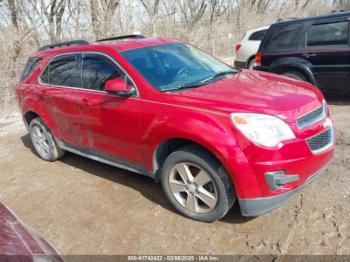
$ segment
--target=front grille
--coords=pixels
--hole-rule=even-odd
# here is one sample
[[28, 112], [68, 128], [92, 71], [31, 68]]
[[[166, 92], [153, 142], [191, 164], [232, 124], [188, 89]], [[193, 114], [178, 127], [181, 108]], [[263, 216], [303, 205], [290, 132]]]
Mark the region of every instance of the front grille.
[[306, 140], [308, 145], [310, 149], [313, 153], [317, 153], [321, 151], [325, 150], [330, 147], [333, 143], [333, 128], [330, 128]]
[[302, 116], [297, 119], [297, 127], [301, 129], [311, 125], [321, 120], [326, 117], [327, 113], [326, 114], [327, 107], [325, 101], [322, 106]]

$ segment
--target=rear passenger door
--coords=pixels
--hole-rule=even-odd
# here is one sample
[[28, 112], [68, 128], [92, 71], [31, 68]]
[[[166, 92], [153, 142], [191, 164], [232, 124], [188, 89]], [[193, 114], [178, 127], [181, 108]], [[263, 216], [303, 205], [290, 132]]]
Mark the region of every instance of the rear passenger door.
[[45, 106], [54, 122], [53, 132], [55, 137], [71, 145], [82, 146], [83, 142], [82, 131], [81, 127], [83, 123], [81, 115], [80, 104], [81, 100], [80, 96], [82, 84], [81, 77], [81, 54], [68, 54], [66, 55], [60, 55], [52, 59], [46, 67], [40, 77], [40, 84], [39, 89], [43, 98]]
[[123, 78], [127, 77], [126, 75], [116, 63], [114, 59], [106, 55], [99, 53], [83, 53], [82, 74], [83, 89], [86, 90], [83, 95], [82, 99], [85, 103], [82, 109], [82, 116], [84, 119], [84, 124], [83, 128], [84, 132], [90, 152], [101, 157], [107, 158], [112, 161], [122, 162], [124, 161], [128, 164], [134, 164], [142, 162], [140, 147], [141, 135], [139, 118], [140, 114], [139, 101], [137, 96], [123, 97], [107, 93], [104, 89], [105, 82], [110, 79], [121, 77]]
[[324, 21], [315, 23], [310, 26], [306, 32], [305, 40], [306, 46], [305, 51], [302, 55], [303, 57], [311, 62], [314, 75], [320, 87], [327, 89], [350, 89], [349, 80], [350, 82], [350, 56], [349, 33], [349, 21], [346, 17], [340, 20]]

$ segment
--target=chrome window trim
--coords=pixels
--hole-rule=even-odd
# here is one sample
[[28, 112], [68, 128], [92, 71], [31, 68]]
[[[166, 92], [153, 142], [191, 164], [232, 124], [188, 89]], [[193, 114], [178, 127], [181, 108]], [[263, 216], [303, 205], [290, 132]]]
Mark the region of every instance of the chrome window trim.
[[[296, 119], [296, 124], [298, 128], [300, 130], [308, 127], [326, 118], [327, 116], [327, 105], [325, 100], [323, 100], [322, 105], [322, 106], [308, 112], [300, 116]], [[299, 119], [300, 119], [309, 114], [315, 111], [320, 109], [321, 108], [322, 108], [322, 112], [320, 116], [309, 122], [301, 126], [298, 123]]]
[[[53, 60], [58, 57], [68, 55], [73, 55], [80, 54], [82, 55], [82, 59], [84, 58], [84, 54], [95, 54], [104, 56], [117, 66], [131, 81], [136, 90], [136, 94], [131, 96], [138, 97], [139, 97], [139, 93], [138, 88], [134, 80], [133, 79], [126, 71], [114, 58], [107, 54], [102, 52], [94, 51], [79, 51], [75, 52], [70, 52], [59, 54], [54, 56], [46, 63], [45, 67], [41, 70], [40, 74], [37, 79], [39, 85], [44, 86], [50, 86], [69, 89], [85, 91], [97, 93], [110, 94], [106, 91], [87, 89], [83, 87], [79, 88], [79, 87], [64, 86], [45, 83], [41, 82], [41, 77], [43, 73]], [[80, 69], [83, 70], [83, 68]]]

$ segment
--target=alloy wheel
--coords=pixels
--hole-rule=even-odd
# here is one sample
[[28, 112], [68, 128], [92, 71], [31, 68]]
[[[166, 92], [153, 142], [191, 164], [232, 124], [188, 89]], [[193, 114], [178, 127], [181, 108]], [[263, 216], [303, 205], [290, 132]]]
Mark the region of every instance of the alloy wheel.
[[185, 208], [189, 211], [196, 213], [208, 213], [214, 209], [218, 201], [218, 195], [216, 187], [210, 175], [202, 168], [197, 165], [190, 163], [182, 162], [177, 164], [171, 169], [169, 179], [169, 184], [170, 190], [176, 200]]
[[50, 150], [49, 144], [47, 136], [45, 132], [40, 126], [36, 125], [32, 127], [31, 134], [32, 141], [35, 148], [39, 155], [44, 158], [48, 157]]

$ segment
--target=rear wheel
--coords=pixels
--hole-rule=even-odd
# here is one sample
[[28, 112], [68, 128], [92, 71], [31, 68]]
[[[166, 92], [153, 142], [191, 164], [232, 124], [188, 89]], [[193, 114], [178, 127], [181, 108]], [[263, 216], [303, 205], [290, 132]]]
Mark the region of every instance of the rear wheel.
[[177, 211], [190, 218], [206, 222], [212, 222], [221, 218], [225, 215], [232, 206], [236, 199], [232, 183], [229, 177], [220, 163], [207, 152], [195, 146], [186, 146], [168, 156], [161, 170], [161, 180], [164, 193]]
[[47, 161], [54, 161], [58, 159], [64, 155], [65, 151], [59, 148], [56, 143], [51, 133], [46, 127], [40, 118], [35, 118], [30, 122], [29, 129], [30, 136], [34, 147], [37, 154], [43, 159]]
[[285, 72], [281, 75], [288, 77], [298, 80], [308, 82], [307, 78], [301, 73], [294, 71], [288, 71], [286, 72]]
[[254, 69], [255, 65], [256, 67], [256, 62], [255, 58], [252, 58], [249, 62], [247, 66], [248, 69]]

